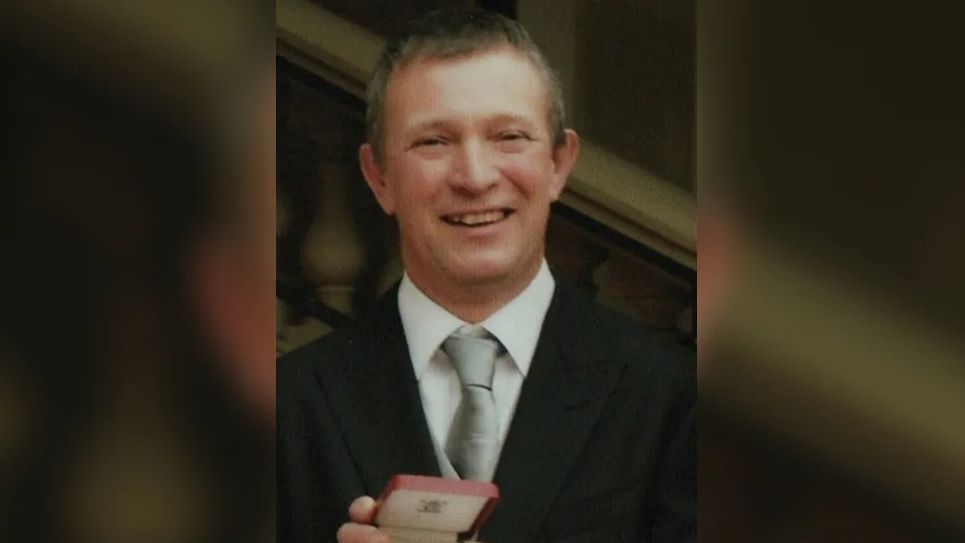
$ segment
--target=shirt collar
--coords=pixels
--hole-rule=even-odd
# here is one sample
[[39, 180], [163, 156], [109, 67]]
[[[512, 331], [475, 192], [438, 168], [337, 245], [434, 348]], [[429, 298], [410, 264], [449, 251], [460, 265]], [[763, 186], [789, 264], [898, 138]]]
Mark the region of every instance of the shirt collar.
[[[555, 289], [555, 283], [545, 259], [536, 276], [521, 293], [480, 324], [496, 337], [507, 350], [523, 377], [527, 375], [543, 323]], [[416, 378], [420, 381], [428, 366], [431, 358], [445, 339], [459, 327], [467, 324], [428, 297], [404, 273], [398, 292], [399, 311]]]

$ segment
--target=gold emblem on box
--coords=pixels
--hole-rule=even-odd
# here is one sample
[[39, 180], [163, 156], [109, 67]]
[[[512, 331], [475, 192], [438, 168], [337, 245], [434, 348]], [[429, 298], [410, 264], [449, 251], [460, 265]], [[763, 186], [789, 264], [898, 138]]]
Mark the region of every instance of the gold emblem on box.
[[419, 500], [417, 511], [421, 513], [442, 513], [442, 508], [449, 502], [445, 500], [431, 499], [427, 500]]

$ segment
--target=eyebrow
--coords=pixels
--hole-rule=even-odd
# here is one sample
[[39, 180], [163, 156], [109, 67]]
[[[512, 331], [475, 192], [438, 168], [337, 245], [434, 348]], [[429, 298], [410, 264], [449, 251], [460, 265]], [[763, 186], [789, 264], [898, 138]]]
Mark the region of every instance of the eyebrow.
[[407, 132], [414, 134], [433, 129], [447, 129], [454, 123], [441, 119], [432, 119], [415, 124]]
[[530, 122], [528, 118], [524, 116], [515, 114], [500, 114], [493, 117], [490, 121], [497, 122], [515, 122], [528, 125]]
[[[434, 119], [431, 118], [427, 120], [416, 124], [411, 129], [410, 133], [417, 133], [433, 129], [449, 129], [456, 123], [451, 120], [438, 118]], [[531, 124], [527, 117], [521, 115], [509, 113], [500, 113], [484, 119], [486, 123], [505, 123], [510, 122], [523, 124], [527, 126]]]

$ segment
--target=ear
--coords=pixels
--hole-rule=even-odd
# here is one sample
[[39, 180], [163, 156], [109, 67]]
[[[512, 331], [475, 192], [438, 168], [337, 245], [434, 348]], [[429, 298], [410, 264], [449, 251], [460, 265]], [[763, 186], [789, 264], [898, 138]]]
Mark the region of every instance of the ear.
[[370, 144], [366, 143], [361, 146], [359, 152], [359, 158], [360, 168], [367, 183], [383, 210], [390, 216], [394, 213], [395, 206], [394, 197], [386, 183], [383, 169], [375, 155], [375, 150]]
[[570, 174], [576, 163], [578, 157], [580, 144], [579, 137], [575, 131], [570, 129], [565, 129], [564, 142], [552, 150], [554, 170], [550, 188], [551, 201], [556, 201], [559, 197], [563, 190]]

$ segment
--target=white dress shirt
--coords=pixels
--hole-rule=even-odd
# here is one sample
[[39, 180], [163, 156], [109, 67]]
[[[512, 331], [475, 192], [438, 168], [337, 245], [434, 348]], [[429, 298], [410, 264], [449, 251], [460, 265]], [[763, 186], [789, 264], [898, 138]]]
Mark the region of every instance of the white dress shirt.
[[[422, 402], [430, 430], [438, 451], [445, 443], [462, 395], [459, 379], [447, 356], [440, 348], [444, 340], [458, 328], [467, 324], [427, 297], [404, 274], [398, 293], [399, 310], [415, 375], [419, 385]], [[544, 259], [536, 276], [520, 294], [480, 324], [497, 338], [506, 349], [497, 357], [493, 382], [493, 392], [499, 435], [498, 451], [501, 452], [516, 406], [523, 381], [529, 370], [545, 317], [555, 289], [555, 282]]]

